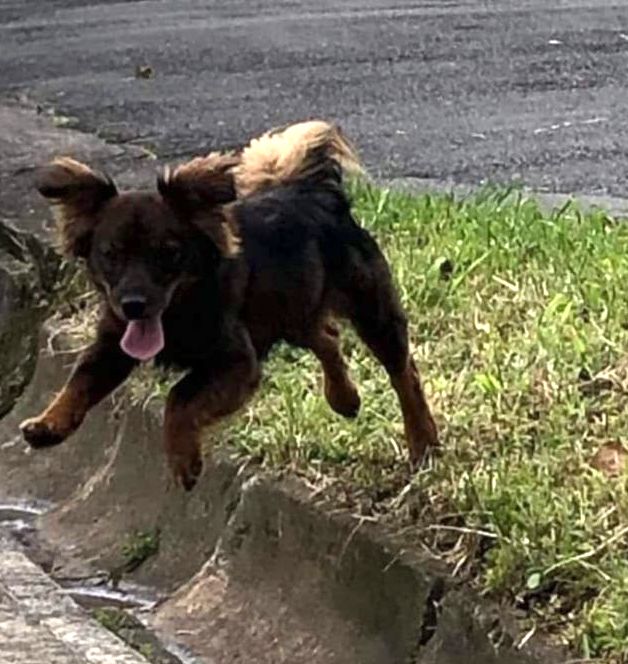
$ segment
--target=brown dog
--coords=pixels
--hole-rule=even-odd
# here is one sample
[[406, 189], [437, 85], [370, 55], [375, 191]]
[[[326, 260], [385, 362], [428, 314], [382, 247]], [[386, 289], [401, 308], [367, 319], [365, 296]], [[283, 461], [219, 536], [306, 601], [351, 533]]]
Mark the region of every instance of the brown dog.
[[57, 159], [44, 171], [38, 189], [52, 203], [57, 218], [65, 253], [86, 260], [90, 277], [104, 298], [95, 343], [80, 357], [66, 386], [43, 413], [21, 424], [24, 438], [35, 448], [58, 444], [75, 431], [91, 408], [123, 382], [138, 363], [152, 359], [188, 371], [168, 395], [165, 412], [165, 449], [174, 475], [187, 490], [193, 487], [201, 470], [200, 437], [202, 429], [240, 408], [254, 392], [260, 380], [260, 363], [280, 340], [312, 350], [323, 366], [325, 396], [333, 410], [347, 417], [356, 417], [361, 401], [340, 353], [335, 319], [348, 319], [388, 373], [400, 400], [412, 464], [421, 461], [428, 446], [437, 445], [437, 432], [414, 364], [409, 354], [406, 319], [393, 286], [388, 266], [372, 237], [355, 223], [341, 180], [341, 165], [357, 165], [354, 154], [342, 135], [333, 126], [321, 121], [297, 124], [254, 141], [239, 154], [215, 154], [195, 159], [158, 178], [158, 192], [118, 192], [112, 180], [69, 158]]

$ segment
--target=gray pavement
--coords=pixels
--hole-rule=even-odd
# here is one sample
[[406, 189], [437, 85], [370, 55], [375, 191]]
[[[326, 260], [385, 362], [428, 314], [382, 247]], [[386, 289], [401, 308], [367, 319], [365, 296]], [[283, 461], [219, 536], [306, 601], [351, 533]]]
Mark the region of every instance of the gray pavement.
[[93, 620], [67, 595], [6, 536], [0, 530], [0, 664], [147, 664], [146, 660]]
[[[439, 182], [471, 183], [520, 180], [538, 190], [628, 195], [628, 2], [624, 0], [340, 0], [229, 0], [92, 1], [82, 0], [0, 0], [0, 97], [16, 97], [58, 111], [58, 123], [97, 133], [109, 141], [133, 143], [169, 159], [235, 144], [269, 126], [314, 115], [337, 119], [357, 141], [372, 171], [387, 176], [426, 178]], [[137, 65], [151, 65], [155, 78], [140, 81], [133, 76]]]

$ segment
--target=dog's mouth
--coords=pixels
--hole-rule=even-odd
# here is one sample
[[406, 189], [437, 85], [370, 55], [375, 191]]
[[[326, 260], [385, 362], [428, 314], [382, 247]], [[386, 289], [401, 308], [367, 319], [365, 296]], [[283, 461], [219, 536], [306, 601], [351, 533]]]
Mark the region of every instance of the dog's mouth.
[[161, 318], [161, 314], [148, 318], [129, 321], [124, 334], [120, 343], [121, 348], [126, 354], [135, 359], [141, 361], [148, 361], [154, 358], [164, 347], [164, 332]]

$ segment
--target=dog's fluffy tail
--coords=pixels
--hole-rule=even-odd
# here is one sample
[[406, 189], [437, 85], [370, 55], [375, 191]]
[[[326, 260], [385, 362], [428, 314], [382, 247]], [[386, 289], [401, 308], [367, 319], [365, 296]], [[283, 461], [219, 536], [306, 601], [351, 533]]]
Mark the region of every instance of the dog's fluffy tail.
[[281, 130], [272, 130], [253, 140], [241, 153], [239, 163], [234, 169], [237, 190], [239, 196], [247, 196], [280, 185], [325, 176], [331, 172], [344, 171], [348, 173], [363, 174], [364, 172], [354, 149], [339, 128], [325, 121], [315, 120], [291, 125]]

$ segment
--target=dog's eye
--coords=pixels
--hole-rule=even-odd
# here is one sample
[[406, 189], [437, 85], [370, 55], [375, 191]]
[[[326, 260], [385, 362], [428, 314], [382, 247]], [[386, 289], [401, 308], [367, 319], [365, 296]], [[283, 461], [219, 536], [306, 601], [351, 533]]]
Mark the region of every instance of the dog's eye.
[[99, 248], [100, 254], [105, 258], [109, 259], [114, 257], [116, 253], [116, 249], [113, 245], [109, 244], [102, 244]]
[[162, 266], [166, 268], [173, 268], [178, 266], [181, 261], [182, 255], [182, 251], [180, 246], [176, 244], [169, 244], [162, 246], [159, 250], [159, 261]]

